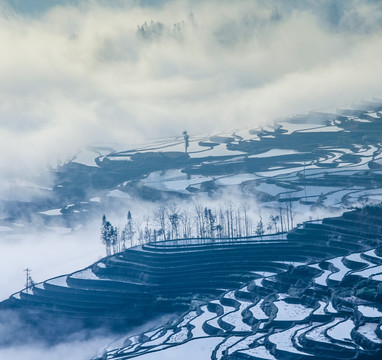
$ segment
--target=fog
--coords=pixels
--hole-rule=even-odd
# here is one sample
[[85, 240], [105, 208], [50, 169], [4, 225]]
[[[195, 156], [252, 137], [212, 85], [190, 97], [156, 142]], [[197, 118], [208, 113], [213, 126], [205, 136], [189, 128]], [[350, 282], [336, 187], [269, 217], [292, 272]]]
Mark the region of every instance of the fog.
[[112, 337], [106, 335], [102, 336], [98, 335], [90, 338], [91, 339], [81, 339], [81, 335], [78, 340], [72, 339], [66, 342], [51, 346], [37, 342], [27, 342], [22, 345], [5, 347], [0, 347], [0, 357], [3, 359], [18, 360], [59, 360], [69, 358], [72, 360], [89, 360], [98, 355], [98, 350], [101, 351], [105, 345], [111, 342]]
[[[119, 143], [126, 149], [154, 138], [179, 136], [185, 128], [190, 135], [215, 133], [240, 128], [253, 128], [282, 117], [313, 110], [331, 110], [382, 95], [382, 73], [380, 65], [382, 54], [382, 4], [377, 1], [259, 1], [216, 1], [96, 1], [38, 1], [28, 2], [0, 0], [0, 173], [0, 199], [33, 200], [40, 186], [51, 186], [48, 169], [66, 161], [87, 145]], [[24, 287], [26, 266], [32, 269], [32, 277], [36, 282], [84, 267], [104, 256], [104, 249], [99, 240], [100, 218], [75, 232], [63, 234], [54, 230], [42, 233], [24, 231], [22, 236], [0, 231], [0, 300]], [[0, 350], [0, 358], [15, 359], [62, 359], [70, 353], [70, 359], [89, 359], [95, 347], [108, 341], [108, 334], [99, 338], [88, 340], [76, 340], [47, 349], [44, 345], [38, 344]], [[113, 223], [120, 224], [125, 214], [111, 214]]]
[[[17, 314], [10, 312], [1, 311], [0, 314], [0, 333], [2, 342], [6, 341], [14, 336], [18, 339], [16, 344], [0, 346], [0, 358], [12, 360], [59, 360], [69, 358], [73, 360], [89, 360], [101, 356], [107, 350], [115, 349], [119, 347], [123, 346], [125, 340], [132, 336], [141, 334], [147, 331], [155, 329], [175, 319], [175, 315], [171, 314], [157, 317], [146, 322], [142, 325], [128, 328], [123, 335], [112, 334], [108, 331], [102, 328], [82, 330], [84, 329], [76, 329], [61, 342], [53, 344], [49, 344], [45, 341], [33, 337], [30, 331], [25, 331], [24, 324], [20, 323]], [[58, 320], [56, 327], [62, 325]], [[55, 329], [48, 329], [47, 331], [55, 331]]]
[[26, 275], [23, 270], [27, 268], [32, 270], [31, 274], [32, 278], [35, 282], [40, 282], [48, 278], [64, 274], [73, 272], [89, 265], [105, 255], [104, 247], [99, 240], [99, 233], [100, 221], [95, 221], [90, 223], [82, 229], [69, 233], [70, 229], [46, 229], [39, 232], [32, 230], [24, 234], [14, 233], [0, 232], [0, 271], [1, 275], [0, 297], [0, 301], [8, 298], [10, 294], [20, 290], [25, 287]]
[[[25, 269], [29, 268], [34, 282], [38, 283], [53, 277], [74, 272], [88, 266], [106, 255], [106, 248], [100, 241], [101, 214], [92, 217], [89, 221], [78, 228], [72, 229], [58, 226], [42, 227], [33, 227], [39, 220], [32, 220], [29, 227], [20, 231], [0, 231], [0, 274], [7, 274], [1, 277], [0, 286], [0, 301], [8, 298], [10, 294], [17, 292], [25, 287], [26, 278]], [[138, 228], [143, 230], [147, 223], [150, 229], [159, 229], [158, 208], [163, 207], [168, 214], [187, 212], [192, 230], [192, 235], [196, 237], [196, 207], [209, 208], [218, 216], [220, 208], [225, 212], [227, 207], [232, 208], [234, 215], [245, 207], [254, 232], [258, 222], [262, 219], [265, 229], [271, 215], [279, 215], [278, 209], [269, 206], [263, 207], [255, 198], [243, 193], [239, 187], [232, 186], [225, 190], [221, 190], [212, 196], [202, 193], [195, 196], [191, 199], [181, 200], [171, 199], [159, 202], [149, 202], [134, 198], [118, 205], [113, 208], [109, 206], [103, 209], [109, 221], [121, 231], [127, 223], [126, 214], [130, 210], [132, 214], [135, 234], [133, 245], [139, 245]], [[320, 219], [326, 216], [335, 215], [341, 213], [318, 208], [312, 210], [305, 207], [293, 206], [294, 225], [310, 219]], [[169, 230], [171, 224], [167, 224]]]
[[333, 108], [381, 94], [382, 73], [379, 64], [381, 53], [381, 3], [373, 1], [305, 1], [296, 3], [289, 1], [176, 1], [150, 2], [118, 1], [112, 5], [104, 1], [60, 1], [56, 7], [45, 1], [37, 1], [35, 6], [22, 6], [20, 2], [2, 0], [0, 10], [0, 44], [2, 56], [0, 60], [0, 150], [3, 155], [0, 165], [2, 188], [6, 189], [7, 184], [40, 174], [47, 164], [54, 166], [90, 143], [118, 142], [127, 145], [153, 137], [178, 135], [186, 128], [190, 133], [213, 132], [240, 127], [253, 127], [278, 117], [316, 109]]

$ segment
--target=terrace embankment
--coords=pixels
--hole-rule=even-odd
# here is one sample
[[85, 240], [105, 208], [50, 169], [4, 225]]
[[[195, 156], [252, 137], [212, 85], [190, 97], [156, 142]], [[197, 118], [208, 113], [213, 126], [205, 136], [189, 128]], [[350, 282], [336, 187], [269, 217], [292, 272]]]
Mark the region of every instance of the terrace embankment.
[[[125, 339], [123, 346], [116, 349], [107, 348], [99, 360], [140, 358], [147, 359], [164, 358], [182, 358], [186, 349], [203, 343], [204, 349], [211, 349], [206, 358], [227, 360], [248, 359], [258, 360], [263, 359], [379, 359], [382, 355], [382, 260], [380, 248], [370, 248], [371, 244], [380, 242], [379, 224], [380, 208], [370, 207], [361, 210], [355, 210], [337, 218], [326, 219], [321, 223], [310, 223], [288, 234], [288, 241], [303, 244], [310, 253], [327, 248], [326, 253], [320, 260], [310, 257], [305, 263], [281, 262], [288, 267], [285, 271], [263, 271], [260, 277], [244, 285], [228, 291], [211, 301], [187, 312], [178, 319], [141, 335]], [[318, 237], [318, 230], [321, 226], [323, 231]], [[274, 264], [280, 261], [269, 261]]]
[[[132, 248], [112, 256], [107, 257], [80, 271], [48, 280], [14, 294], [0, 305], [3, 310], [13, 310], [22, 316], [22, 327], [51, 340], [59, 340], [74, 329], [85, 328], [106, 327], [117, 332], [125, 331], [131, 326], [163, 314], [182, 313], [194, 307], [202, 311], [198, 306], [223, 296], [220, 306], [210, 305], [206, 308], [217, 314], [225, 314], [224, 307], [231, 306], [246, 316], [239, 328], [231, 322], [231, 316], [221, 315], [218, 322], [206, 322], [203, 328], [210, 334], [217, 334], [223, 331], [235, 331], [240, 328], [253, 330], [260, 325], [252, 311], [263, 311], [268, 320], [263, 322], [264, 329], [275, 324], [284, 328], [294, 323], [280, 316], [280, 306], [319, 306], [319, 301], [329, 302], [330, 296], [336, 293], [329, 288], [347, 282], [352, 283], [351, 279], [363, 276], [364, 267], [378, 266], [379, 256], [367, 253], [380, 243], [382, 211], [376, 207], [368, 207], [362, 210], [355, 210], [340, 217], [325, 219], [321, 222], [308, 222], [287, 234], [235, 239], [184, 239], [152, 243]], [[231, 300], [224, 300], [228, 289], [239, 289], [249, 284], [246, 291], [236, 291]], [[282, 304], [276, 300], [280, 293], [289, 294], [289, 299]], [[312, 309], [311, 319], [327, 317], [329, 313], [315, 314]], [[354, 253], [360, 253], [360, 259], [349, 257]], [[65, 324], [53, 328], [47, 324]]]

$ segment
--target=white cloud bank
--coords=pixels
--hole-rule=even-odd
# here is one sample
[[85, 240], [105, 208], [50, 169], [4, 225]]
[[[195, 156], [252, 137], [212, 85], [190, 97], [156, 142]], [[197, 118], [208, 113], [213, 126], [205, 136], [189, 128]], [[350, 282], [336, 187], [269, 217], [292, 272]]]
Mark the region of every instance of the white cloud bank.
[[281, 116], [319, 108], [334, 107], [381, 94], [382, 76], [380, 61], [382, 54], [382, 7], [378, 1], [283, 1], [167, 1], [155, 6], [140, 6], [138, 1], [119, 2], [116, 7], [101, 1], [86, 1], [51, 7], [37, 14], [22, 13], [12, 10], [5, 1], [0, 2], [0, 150], [0, 183], [38, 174], [48, 163], [54, 165], [60, 160], [65, 160], [83, 146], [99, 141], [129, 143], [155, 136], [178, 135], [185, 129], [192, 133], [252, 126]]

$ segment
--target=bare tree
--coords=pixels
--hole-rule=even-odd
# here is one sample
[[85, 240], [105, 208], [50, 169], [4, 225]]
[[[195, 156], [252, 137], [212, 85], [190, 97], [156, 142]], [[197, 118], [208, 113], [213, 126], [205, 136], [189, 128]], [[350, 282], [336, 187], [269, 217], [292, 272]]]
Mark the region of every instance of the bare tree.
[[192, 229], [191, 218], [188, 210], [183, 210], [181, 213], [180, 220], [182, 228], [184, 238], [190, 238], [192, 235]]
[[226, 218], [227, 228], [227, 237], [233, 239], [234, 235], [233, 226], [233, 209], [232, 202], [229, 202], [225, 207]]
[[216, 225], [216, 221], [217, 217], [215, 213], [210, 208], [208, 211], [209, 224], [210, 230], [210, 234], [211, 238], [215, 238]]
[[219, 222], [218, 227], [219, 225], [218, 233], [219, 237], [227, 236], [226, 233], [225, 228], [225, 224], [224, 213], [220, 204], [219, 209]]
[[277, 216], [270, 215], [269, 220], [269, 225], [271, 229], [270, 230], [274, 229], [274, 230], [276, 233], [279, 232], [278, 226], [277, 225], [279, 220], [279, 216], [275, 215]]
[[157, 235], [163, 235], [163, 240], [166, 240], [166, 215], [167, 211], [165, 205], [160, 205], [156, 213], [156, 217], [160, 227], [160, 234]]
[[242, 209], [244, 217], [244, 232], [246, 237], [248, 237], [250, 234], [249, 229], [250, 227], [248, 213], [249, 207], [247, 203], [246, 202], [242, 204]]
[[195, 222], [196, 222], [197, 227], [197, 231], [198, 237], [203, 238], [205, 237], [205, 229], [203, 211], [203, 206], [198, 203], [194, 203], [194, 208], [196, 216]]
[[138, 239], [138, 243], [142, 245], [144, 242], [144, 231], [142, 227], [142, 220], [138, 218], [139, 219], [135, 219], [134, 223], [134, 227], [136, 230], [137, 237]]
[[288, 200], [290, 216], [291, 225], [291, 229], [293, 229], [294, 225], [294, 218], [293, 207], [293, 203], [291, 199], [291, 195], [289, 194], [288, 193], [289, 197], [288, 195], [289, 200]]
[[271, 221], [269, 221], [267, 225], [267, 227], [268, 233], [272, 233], [273, 226], [273, 222]]
[[236, 211], [235, 221], [236, 225], [236, 237], [241, 237], [242, 235], [242, 226], [241, 215], [241, 211], [239, 207]]
[[180, 219], [180, 215], [177, 208], [175, 204], [171, 204], [168, 209], [168, 217], [171, 227], [171, 237], [172, 239], [176, 238], [176, 240], [179, 236], [178, 235], [178, 231]]
[[219, 224], [216, 226], [217, 236], [220, 240], [222, 237], [222, 233], [223, 229], [222, 225]]
[[152, 231], [149, 225], [150, 225], [150, 217], [148, 216], [146, 216], [145, 219], [144, 237], [145, 244], [146, 243], [150, 242], [151, 238], [151, 235]]

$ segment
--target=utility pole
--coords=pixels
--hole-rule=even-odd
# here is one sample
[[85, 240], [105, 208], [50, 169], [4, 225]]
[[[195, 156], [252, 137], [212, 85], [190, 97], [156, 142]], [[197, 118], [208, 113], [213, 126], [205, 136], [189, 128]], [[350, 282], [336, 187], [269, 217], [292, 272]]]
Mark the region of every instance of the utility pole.
[[31, 277], [31, 269], [27, 268], [23, 270], [26, 272], [26, 280], [25, 287], [27, 295], [29, 293], [29, 289], [31, 289], [35, 284]]

